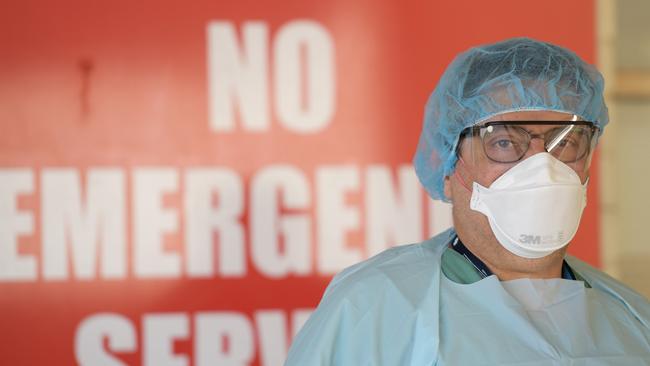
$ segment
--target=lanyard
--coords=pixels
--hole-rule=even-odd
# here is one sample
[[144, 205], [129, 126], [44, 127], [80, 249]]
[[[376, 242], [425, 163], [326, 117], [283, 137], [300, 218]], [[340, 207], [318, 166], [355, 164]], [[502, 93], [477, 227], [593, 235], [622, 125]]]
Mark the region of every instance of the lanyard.
[[[491, 270], [463, 244], [457, 236], [451, 241], [451, 248], [460, 254], [464, 256], [467, 261], [478, 271], [482, 278], [488, 277], [493, 274]], [[562, 269], [562, 278], [570, 280], [576, 280], [574, 273], [565, 260], [563, 260]]]

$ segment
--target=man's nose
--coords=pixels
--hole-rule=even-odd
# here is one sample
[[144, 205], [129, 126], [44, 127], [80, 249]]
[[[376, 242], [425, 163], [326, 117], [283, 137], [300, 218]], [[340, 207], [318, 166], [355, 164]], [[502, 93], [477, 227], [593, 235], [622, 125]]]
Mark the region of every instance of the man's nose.
[[531, 138], [528, 149], [525, 154], [523, 158], [520, 160], [523, 160], [529, 157], [542, 152], [546, 152], [545, 143], [544, 138], [541, 136], [535, 136]]

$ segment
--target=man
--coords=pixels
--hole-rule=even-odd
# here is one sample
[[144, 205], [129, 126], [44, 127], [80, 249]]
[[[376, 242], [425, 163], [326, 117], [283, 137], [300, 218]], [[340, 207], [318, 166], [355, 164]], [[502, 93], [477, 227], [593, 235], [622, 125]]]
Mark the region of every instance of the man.
[[608, 120], [601, 75], [569, 50], [523, 37], [471, 49], [457, 57], [449, 66], [427, 103], [423, 128], [414, 162], [419, 179], [432, 198], [452, 202], [454, 228], [422, 243], [393, 248], [338, 274], [329, 286], [319, 306], [294, 341], [285, 365], [650, 365], [650, 303], [641, 296], [605, 274], [572, 257], [565, 256], [567, 245], [576, 233], [586, 200], [590, 158]]

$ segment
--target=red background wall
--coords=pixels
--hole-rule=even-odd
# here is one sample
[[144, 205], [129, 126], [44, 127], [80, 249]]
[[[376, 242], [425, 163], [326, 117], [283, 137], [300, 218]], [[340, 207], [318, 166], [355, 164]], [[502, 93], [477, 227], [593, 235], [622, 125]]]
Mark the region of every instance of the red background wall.
[[[291, 320], [295, 310], [314, 308], [331, 274], [319, 270], [318, 170], [329, 166], [348, 167], [360, 180], [342, 199], [359, 214], [359, 223], [345, 232], [346, 246], [364, 257], [372, 252], [365, 243], [367, 170], [374, 166], [388, 167], [396, 178], [399, 167], [410, 162], [417, 142], [424, 103], [452, 56], [471, 46], [515, 36], [528, 36], [564, 45], [594, 63], [594, 4], [591, 0], [526, 3], [519, 1], [289, 1], [90, 1], [65, 0], [56, 2], [24, 1], [5, 4], [0, 16], [0, 170], [24, 169], [34, 186], [30, 191], [15, 196], [17, 210], [33, 217], [33, 227], [28, 233], [17, 235], [17, 245], [6, 240], [1, 246], [35, 260], [36, 277], [29, 280], [0, 279], [0, 365], [77, 364], [75, 338], [83, 321], [103, 312], [119, 315], [130, 322], [137, 339], [126, 351], [115, 351], [107, 337], [103, 342], [104, 351], [127, 365], [147, 364], [143, 356], [148, 336], [142, 326], [147, 314], [176, 314], [186, 325], [186, 334], [171, 338], [176, 365], [196, 364], [196, 315], [200, 312], [229, 312], [247, 319], [252, 332], [250, 357], [244, 357], [244, 363], [277, 365], [295, 328]], [[43, 274], [43, 173], [54, 168], [68, 169], [78, 176], [83, 202], [88, 170], [113, 168], [122, 173], [125, 196], [126, 269], [123, 277], [103, 278], [99, 264], [89, 279], [79, 278], [69, 258], [68, 278], [55, 280]], [[246, 22], [259, 21], [268, 26], [268, 88], [270, 125], [262, 131], [251, 131], [242, 126], [240, 114], [233, 132], [215, 131], [209, 124], [207, 25], [212, 21], [228, 22], [241, 32]], [[183, 195], [189, 168], [226, 168], [241, 179], [243, 207], [239, 222], [244, 229], [246, 264], [244, 276], [195, 278], [187, 274]], [[322, 130], [302, 135], [285, 127], [277, 118], [273, 71], [273, 43], [282, 27], [298, 19], [313, 21], [327, 31], [333, 43], [334, 113]], [[250, 225], [253, 177], [265, 168], [279, 165], [291, 166], [307, 183], [309, 202], [303, 208], [279, 207], [283, 215], [300, 214], [310, 221], [309, 266], [305, 272], [272, 277], [260, 272], [251, 256]], [[176, 228], [163, 234], [163, 249], [181, 259], [178, 276], [142, 278], [134, 273], [134, 171], [151, 167], [171, 171], [177, 184], [161, 197], [163, 208], [175, 212]], [[571, 252], [598, 265], [598, 180], [590, 180], [589, 205]], [[267, 310], [276, 313], [284, 328], [263, 331], [258, 315]], [[428, 236], [433, 219], [422, 192], [423, 237]], [[216, 346], [225, 355], [234, 350], [226, 334]], [[279, 355], [264, 353], [265, 344], [278, 345]], [[5, 198], [1, 213], [9, 212], [15, 203]], [[9, 224], [10, 216], [0, 217], [0, 226]], [[292, 193], [277, 191], [280, 200]], [[225, 198], [215, 197], [214, 207]]]

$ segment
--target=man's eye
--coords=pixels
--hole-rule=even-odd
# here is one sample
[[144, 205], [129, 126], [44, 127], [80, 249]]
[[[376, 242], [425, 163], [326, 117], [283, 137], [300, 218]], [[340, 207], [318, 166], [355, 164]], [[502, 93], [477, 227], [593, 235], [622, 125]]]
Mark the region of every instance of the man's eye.
[[564, 147], [572, 147], [576, 145], [576, 143], [573, 139], [565, 138], [567, 139], [562, 139], [557, 145], [557, 146]]
[[511, 140], [505, 139], [500, 139], [502, 140], [498, 140], [493, 143], [494, 146], [501, 149], [508, 149], [512, 148], [514, 144]]

